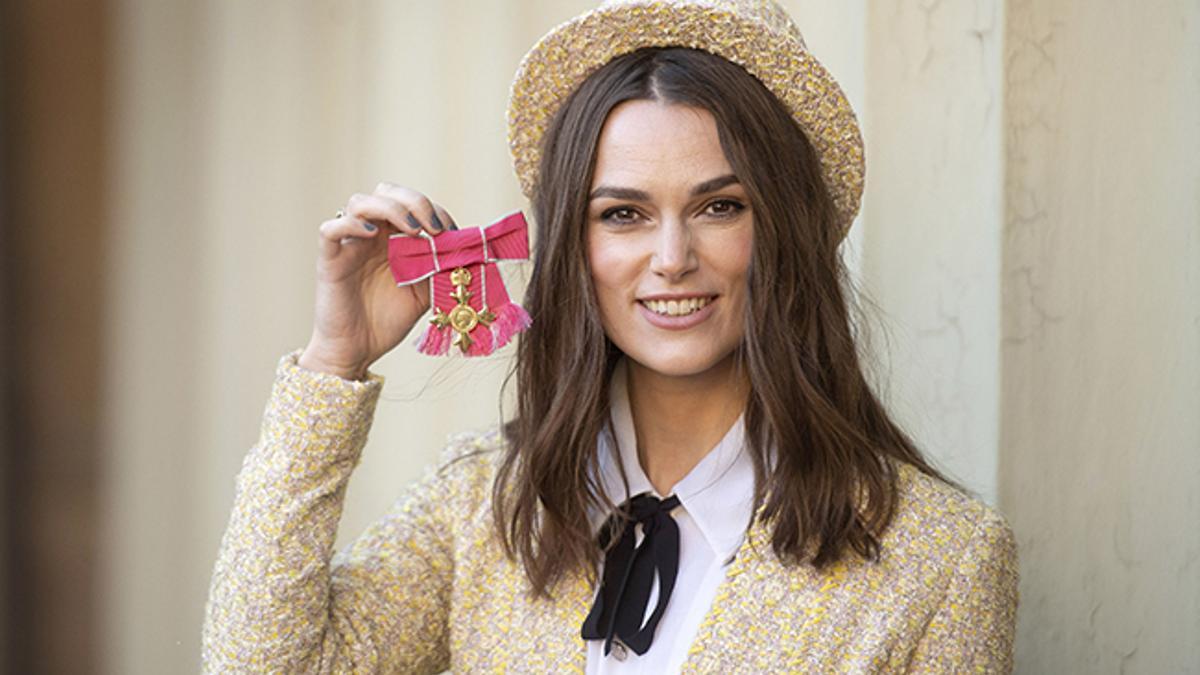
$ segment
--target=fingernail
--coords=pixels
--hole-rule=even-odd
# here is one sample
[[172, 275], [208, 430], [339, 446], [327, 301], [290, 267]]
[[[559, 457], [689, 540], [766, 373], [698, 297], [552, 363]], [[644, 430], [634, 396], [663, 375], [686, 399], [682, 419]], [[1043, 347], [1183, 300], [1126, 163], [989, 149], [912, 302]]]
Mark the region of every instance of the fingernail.
[[445, 230], [445, 228], [441, 221], [436, 212], [432, 214], [432, 223], [435, 228], [439, 231]]
[[417, 219], [410, 213], [406, 215], [406, 219], [411, 226], [416, 229], [421, 229], [421, 225]]
[[456, 223], [452, 222], [450, 226], [450, 229], [453, 230], [458, 230], [459, 228]]
[[377, 226], [372, 223], [368, 222], [364, 222], [364, 226], [367, 231], [369, 231], [373, 232], [377, 230]]

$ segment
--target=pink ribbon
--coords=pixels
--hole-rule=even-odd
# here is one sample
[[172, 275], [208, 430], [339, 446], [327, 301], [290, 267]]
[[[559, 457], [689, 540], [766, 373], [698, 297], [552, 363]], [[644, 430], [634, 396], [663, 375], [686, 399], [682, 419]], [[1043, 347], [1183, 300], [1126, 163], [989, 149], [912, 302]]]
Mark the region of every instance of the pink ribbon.
[[510, 299], [496, 264], [497, 261], [529, 259], [527, 224], [522, 212], [518, 210], [487, 226], [445, 231], [434, 236], [390, 235], [388, 243], [388, 263], [397, 285], [408, 285], [430, 277], [431, 307], [435, 315], [417, 343], [419, 351], [430, 355], [447, 354], [452, 344], [469, 356], [484, 356], [507, 344], [513, 336], [529, 327], [531, 320], [526, 311]]

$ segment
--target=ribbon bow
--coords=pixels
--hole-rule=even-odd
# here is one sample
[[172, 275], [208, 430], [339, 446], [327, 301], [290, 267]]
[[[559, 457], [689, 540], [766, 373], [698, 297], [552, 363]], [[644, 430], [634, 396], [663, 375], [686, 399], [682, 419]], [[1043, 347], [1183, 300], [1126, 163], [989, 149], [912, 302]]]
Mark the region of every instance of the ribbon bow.
[[[670, 511], [681, 504], [675, 495], [661, 500], [648, 493], [643, 493], [631, 498], [627, 503], [632, 521], [622, 527], [621, 507], [604, 523], [598, 536], [601, 547], [607, 549], [619, 529], [620, 538], [606, 555], [600, 589], [581, 630], [583, 639], [604, 639], [604, 655], [609, 655], [614, 636], [640, 656], [649, 649], [657, 626], [664, 612], [677, 577], [679, 552], [679, 529]], [[659, 579], [659, 590], [656, 608], [642, 625], [656, 573]], [[642, 524], [643, 540], [635, 549], [635, 524]]]
[[418, 342], [418, 351], [431, 355], [446, 354], [452, 344], [469, 356], [484, 356], [507, 344], [513, 336], [531, 325], [529, 314], [519, 305], [511, 301], [495, 263], [499, 261], [527, 259], [529, 255], [527, 224], [522, 212], [518, 210], [485, 227], [475, 227], [416, 237], [399, 234], [390, 235], [388, 245], [388, 263], [397, 285], [408, 285], [430, 277], [431, 306], [435, 314]]

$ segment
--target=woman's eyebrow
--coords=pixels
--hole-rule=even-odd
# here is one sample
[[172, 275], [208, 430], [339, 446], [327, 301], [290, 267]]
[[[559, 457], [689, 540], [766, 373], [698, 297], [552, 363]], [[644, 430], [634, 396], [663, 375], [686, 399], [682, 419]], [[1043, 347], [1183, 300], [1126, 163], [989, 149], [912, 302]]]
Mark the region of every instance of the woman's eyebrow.
[[[640, 201], [650, 201], [650, 196], [647, 192], [633, 188], [610, 186], [602, 185], [593, 190], [589, 196], [589, 201], [604, 197]], [[732, 174], [728, 174], [707, 180], [696, 185], [689, 191], [692, 197], [708, 193], [739, 182], [736, 176]]]

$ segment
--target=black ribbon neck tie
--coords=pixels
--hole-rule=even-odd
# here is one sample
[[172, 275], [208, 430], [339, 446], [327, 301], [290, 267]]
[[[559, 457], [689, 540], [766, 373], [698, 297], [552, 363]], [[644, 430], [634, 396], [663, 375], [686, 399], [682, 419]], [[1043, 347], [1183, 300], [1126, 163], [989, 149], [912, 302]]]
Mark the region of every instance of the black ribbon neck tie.
[[[598, 545], [607, 550], [600, 588], [593, 605], [581, 629], [584, 640], [604, 639], [604, 655], [609, 655], [615, 637], [638, 655], [644, 654], [649, 648], [676, 581], [679, 559], [679, 527], [669, 512], [681, 504], [675, 495], [661, 500], [648, 493], [641, 493], [623, 504], [606, 520], [598, 535]], [[659, 581], [658, 599], [652, 614], [643, 622], [656, 574]], [[643, 541], [635, 547], [637, 523], [642, 526]], [[622, 513], [628, 511], [630, 521], [623, 527]], [[613, 538], [619, 535], [617, 542], [610, 548]]]

